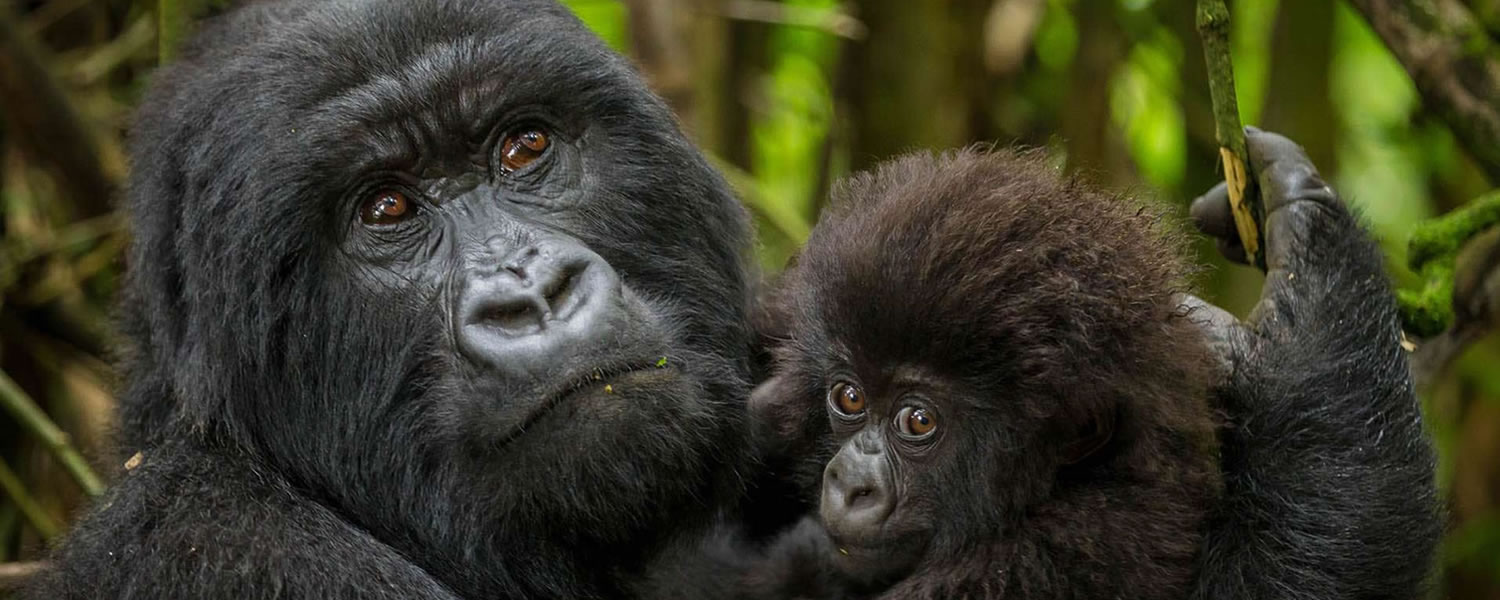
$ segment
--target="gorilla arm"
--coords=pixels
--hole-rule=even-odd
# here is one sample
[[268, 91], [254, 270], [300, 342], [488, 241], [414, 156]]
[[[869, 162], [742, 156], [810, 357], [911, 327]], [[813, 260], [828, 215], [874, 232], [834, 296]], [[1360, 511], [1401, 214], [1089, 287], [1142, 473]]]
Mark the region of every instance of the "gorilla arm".
[[148, 452], [141, 465], [120, 477], [110, 501], [91, 510], [52, 556], [56, 567], [43, 572], [20, 597], [57, 600], [109, 597], [122, 599], [225, 598], [280, 598], [456, 600], [460, 597], [400, 553], [305, 496], [272, 470], [252, 467], [244, 459], [169, 442]]
[[[1434, 481], [1435, 457], [1423, 426], [1379, 249], [1296, 144], [1281, 136], [1247, 127], [1249, 154], [1266, 207], [1267, 279], [1259, 302], [1245, 324], [1210, 314], [1221, 347], [1228, 351], [1230, 378], [1219, 395], [1230, 420], [1221, 438], [1226, 489], [1204, 549], [1195, 598], [1421, 598], [1442, 528]], [[1206, 232], [1217, 237], [1224, 255], [1243, 262], [1222, 184], [1193, 203], [1193, 220]]]

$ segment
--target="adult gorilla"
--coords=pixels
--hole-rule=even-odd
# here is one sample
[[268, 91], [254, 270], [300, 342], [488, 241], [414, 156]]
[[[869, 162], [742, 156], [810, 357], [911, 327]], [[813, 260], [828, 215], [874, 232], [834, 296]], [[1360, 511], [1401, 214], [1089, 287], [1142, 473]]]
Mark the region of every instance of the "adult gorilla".
[[251, 4], [211, 24], [175, 65], [158, 73], [136, 126], [129, 205], [134, 236], [124, 308], [130, 349], [123, 396], [126, 440], [147, 444], [143, 459], [79, 525], [33, 594], [37, 598], [470, 598], [631, 596], [661, 549], [694, 537], [738, 488], [735, 477], [747, 376], [745, 214], [719, 177], [680, 134], [671, 114], [630, 69], [561, 7], [551, 1], [449, 2], [299, 0]]

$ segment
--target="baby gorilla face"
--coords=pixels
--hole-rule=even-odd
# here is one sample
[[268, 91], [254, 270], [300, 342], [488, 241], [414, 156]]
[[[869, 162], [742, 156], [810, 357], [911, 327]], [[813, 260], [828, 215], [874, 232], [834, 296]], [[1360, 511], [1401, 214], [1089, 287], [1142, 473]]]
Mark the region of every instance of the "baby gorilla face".
[[840, 552], [835, 561], [842, 571], [862, 580], [879, 580], [909, 570], [925, 548], [930, 522], [919, 517], [910, 502], [902, 503], [896, 469], [923, 469], [922, 459], [931, 455], [935, 444], [940, 442], [937, 409], [933, 402], [916, 393], [903, 394], [894, 402], [872, 402], [862, 385], [841, 378], [829, 390], [827, 406], [832, 429], [842, 444], [823, 472], [819, 514]]
[[[1024, 508], [1045, 499], [1054, 472], [1076, 458], [1059, 429], [1040, 419], [1015, 409], [1025, 405], [1021, 400], [995, 402], [1005, 395], [968, 382], [970, 378], [911, 362], [889, 363], [854, 357], [846, 337], [834, 333], [818, 351], [803, 345], [800, 366], [789, 366], [758, 389], [750, 404], [762, 430], [787, 441], [806, 435], [793, 429], [803, 417], [802, 431], [818, 431], [815, 449], [806, 450], [802, 484], [817, 493], [817, 514], [836, 550], [826, 558], [846, 582], [863, 589], [878, 589], [1004, 534]], [[1083, 453], [1101, 448], [1109, 435], [1106, 428]], [[812, 410], [805, 416], [798, 413], [803, 406]]]
[[[771, 460], [792, 465], [792, 480], [818, 499], [818, 514], [834, 544], [833, 565], [858, 587], [873, 590], [897, 585], [914, 597], [978, 597], [1012, 588], [1007, 578], [1058, 575], [1055, 583], [1021, 582], [1030, 590], [1062, 585], [1084, 597], [1131, 596], [1123, 582], [1138, 574], [1175, 593], [1192, 568], [1194, 541], [1216, 483], [1208, 405], [1208, 349], [1193, 325], [1174, 316], [1179, 273], [1175, 246], [1152, 228], [1155, 217], [1125, 200], [1096, 193], [1064, 179], [1032, 155], [959, 153], [906, 156], [844, 184], [765, 310], [778, 326], [777, 372], [752, 395], [750, 409]], [[1125, 529], [1145, 522], [1171, 551], [1141, 557], [1141, 534]]]

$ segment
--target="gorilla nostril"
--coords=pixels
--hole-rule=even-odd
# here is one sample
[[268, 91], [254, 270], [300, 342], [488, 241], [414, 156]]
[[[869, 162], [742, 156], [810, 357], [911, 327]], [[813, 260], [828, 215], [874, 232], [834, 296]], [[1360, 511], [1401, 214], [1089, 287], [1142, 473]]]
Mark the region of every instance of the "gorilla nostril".
[[513, 253], [502, 262], [502, 268], [524, 281], [528, 279], [527, 274], [527, 267], [540, 254], [540, 250], [535, 246], [528, 246]]
[[868, 487], [860, 487], [852, 490], [846, 495], [846, 504], [849, 509], [854, 510], [858, 510], [879, 502], [874, 496], [874, 490]]
[[568, 319], [579, 302], [579, 282], [582, 277], [583, 272], [587, 267], [587, 263], [581, 262], [575, 262], [562, 267], [554, 278], [545, 283], [545, 287], [542, 291], [543, 301], [556, 319]]
[[496, 303], [486, 308], [480, 318], [484, 322], [509, 334], [517, 336], [528, 335], [541, 331], [548, 316], [545, 308], [527, 298], [518, 298], [510, 301]]

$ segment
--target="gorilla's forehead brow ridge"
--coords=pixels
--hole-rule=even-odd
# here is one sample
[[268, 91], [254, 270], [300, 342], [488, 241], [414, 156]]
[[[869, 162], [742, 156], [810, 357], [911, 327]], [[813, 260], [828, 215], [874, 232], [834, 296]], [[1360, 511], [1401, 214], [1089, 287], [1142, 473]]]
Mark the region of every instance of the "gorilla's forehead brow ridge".
[[481, 40], [465, 39], [429, 46], [424, 53], [405, 62], [380, 70], [372, 70], [365, 80], [332, 90], [309, 111], [315, 119], [328, 119], [339, 123], [381, 126], [421, 115], [436, 116], [434, 125], [464, 127], [465, 131], [433, 132], [462, 135], [466, 138], [485, 135], [484, 126], [495, 118], [491, 113], [505, 96], [508, 76], [499, 68], [480, 71], [474, 68], [475, 57], [484, 54], [485, 43]]
[[[598, 62], [619, 63], [571, 16], [553, 3], [515, 2], [463, 2], [423, 8], [425, 2], [362, 2], [341, 4], [328, 14], [289, 24], [297, 30], [290, 41], [307, 38], [317, 42], [298, 45], [315, 51], [298, 54], [283, 51], [287, 41], [260, 44], [260, 51], [273, 57], [283, 75], [297, 80], [291, 88], [311, 91], [301, 93], [299, 111], [316, 119], [328, 118], [345, 124], [380, 125], [424, 112], [437, 119], [436, 125], [461, 127], [462, 131], [434, 131], [441, 135], [482, 136], [498, 116], [493, 111], [523, 103], [580, 103], [621, 83], [623, 62], [604, 69]], [[326, 19], [370, 25], [362, 28], [329, 27]]]

